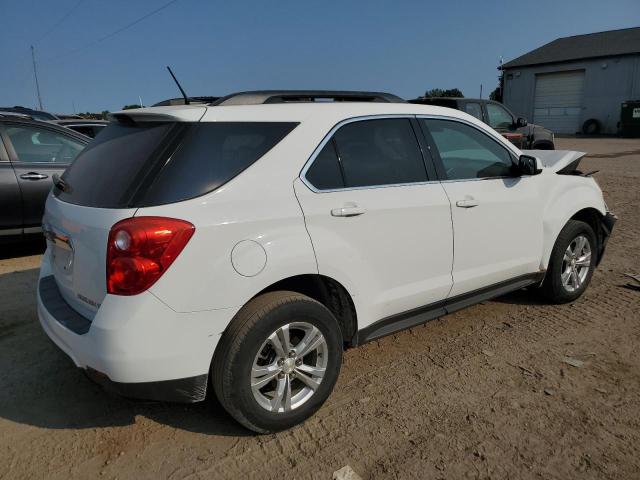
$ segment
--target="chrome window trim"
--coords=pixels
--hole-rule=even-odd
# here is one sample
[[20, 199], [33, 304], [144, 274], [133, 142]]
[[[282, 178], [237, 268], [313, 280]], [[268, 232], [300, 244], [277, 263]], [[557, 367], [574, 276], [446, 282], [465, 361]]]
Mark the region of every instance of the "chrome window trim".
[[[307, 172], [317, 157], [324, 147], [332, 138], [336, 131], [344, 125], [361, 121], [384, 119], [400, 119], [404, 118], [409, 120], [417, 118], [415, 114], [382, 114], [380, 115], [371, 115], [352, 117], [343, 120], [334, 125], [319, 144], [305, 163], [299, 175], [302, 182], [314, 193], [327, 193], [384, 188], [390, 188], [404, 186], [421, 185], [439, 183], [439, 180], [429, 180], [422, 182], [414, 182], [353, 187], [347, 187], [335, 189], [318, 189], [309, 182], [306, 177]], [[416, 141], [419, 147], [418, 139]]]
[[[516, 178], [507, 176], [464, 179], [429, 180], [424, 182], [415, 182], [379, 185], [354, 187], [347, 187], [335, 189], [318, 189], [307, 180], [306, 174], [317, 157], [324, 147], [331, 139], [338, 129], [347, 124], [362, 121], [380, 119], [398, 118], [415, 119], [432, 119], [459, 122], [467, 125], [477, 130], [498, 144], [503, 147], [517, 159], [520, 155], [515, 146], [509, 142], [497, 133], [497, 137], [491, 133], [465, 119], [451, 116], [423, 114], [382, 114], [380, 115], [371, 115], [347, 118], [341, 121], [335, 125], [325, 136], [305, 163], [299, 175], [299, 177], [306, 187], [314, 193], [333, 193], [337, 192], [399, 187], [404, 186], [424, 185], [440, 183], [465, 182], [476, 181], [499, 180], [507, 178]], [[429, 150], [432, 148], [427, 144]]]

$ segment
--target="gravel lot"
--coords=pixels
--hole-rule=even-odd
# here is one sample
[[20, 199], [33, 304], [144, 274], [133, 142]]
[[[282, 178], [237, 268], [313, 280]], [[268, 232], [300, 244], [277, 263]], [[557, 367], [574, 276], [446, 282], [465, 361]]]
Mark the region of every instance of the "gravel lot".
[[[34, 300], [41, 244], [0, 249], [0, 478], [152, 478], [330, 478], [333, 472], [348, 464], [364, 479], [371, 478], [640, 478], [640, 292], [625, 288], [624, 272], [640, 272], [640, 140], [606, 139], [558, 139], [558, 147], [590, 152], [582, 170], [601, 170], [596, 176], [611, 209], [620, 217], [606, 255], [585, 296], [573, 305], [547, 306], [521, 291], [347, 352], [337, 388], [321, 411], [302, 426], [275, 435], [255, 436], [237, 426], [214, 401], [189, 406], [129, 401], [107, 394], [84, 377], [46, 337], [38, 325]], [[563, 362], [565, 356], [585, 362], [579, 368]]]

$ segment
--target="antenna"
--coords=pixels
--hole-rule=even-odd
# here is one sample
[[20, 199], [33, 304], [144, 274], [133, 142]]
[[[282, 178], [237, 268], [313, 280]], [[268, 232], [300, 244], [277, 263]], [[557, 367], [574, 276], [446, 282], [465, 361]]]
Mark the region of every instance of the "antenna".
[[185, 102], [185, 105], [189, 105], [190, 103], [187, 95], [175, 76], [170, 67], [168, 66], [166, 67], [177, 86], [182, 94], [183, 97]]
[[38, 99], [40, 110], [43, 110], [43, 108], [40, 91], [38, 79], [37, 74], [36, 63], [35, 59], [34, 48], [32, 44], [31, 46], [31, 50], [33, 66], [35, 80], [37, 92]]

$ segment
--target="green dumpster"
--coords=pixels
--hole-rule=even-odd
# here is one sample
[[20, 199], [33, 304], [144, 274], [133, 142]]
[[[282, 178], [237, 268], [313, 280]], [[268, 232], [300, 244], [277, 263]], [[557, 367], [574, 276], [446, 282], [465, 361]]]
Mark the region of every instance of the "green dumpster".
[[620, 135], [626, 137], [640, 137], [640, 100], [631, 100], [623, 103], [621, 107], [620, 128]]

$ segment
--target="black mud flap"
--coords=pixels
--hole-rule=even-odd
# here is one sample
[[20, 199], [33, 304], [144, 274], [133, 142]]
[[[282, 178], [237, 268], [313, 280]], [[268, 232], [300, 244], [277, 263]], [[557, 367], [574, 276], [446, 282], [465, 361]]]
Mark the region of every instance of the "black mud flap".
[[601, 234], [602, 236], [600, 244], [600, 248], [598, 254], [596, 266], [598, 266], [604, 254], [605, 249], [610, 236], [614, 226], [617, 220], [617, 216], [608, 211], [601, 221]]
[[128, 383], [114, 382], [106, 375], [98, 371], [88, 367], [85, 372], [90, 379], [104, 388], [109, 391], [124, 397], [138, 399], [170, 402], [183, 403], [192, 403], [203, 401], [206, 395], [208, 376], [207, 374], [184, 378], [162, 381], [135, 383]]

